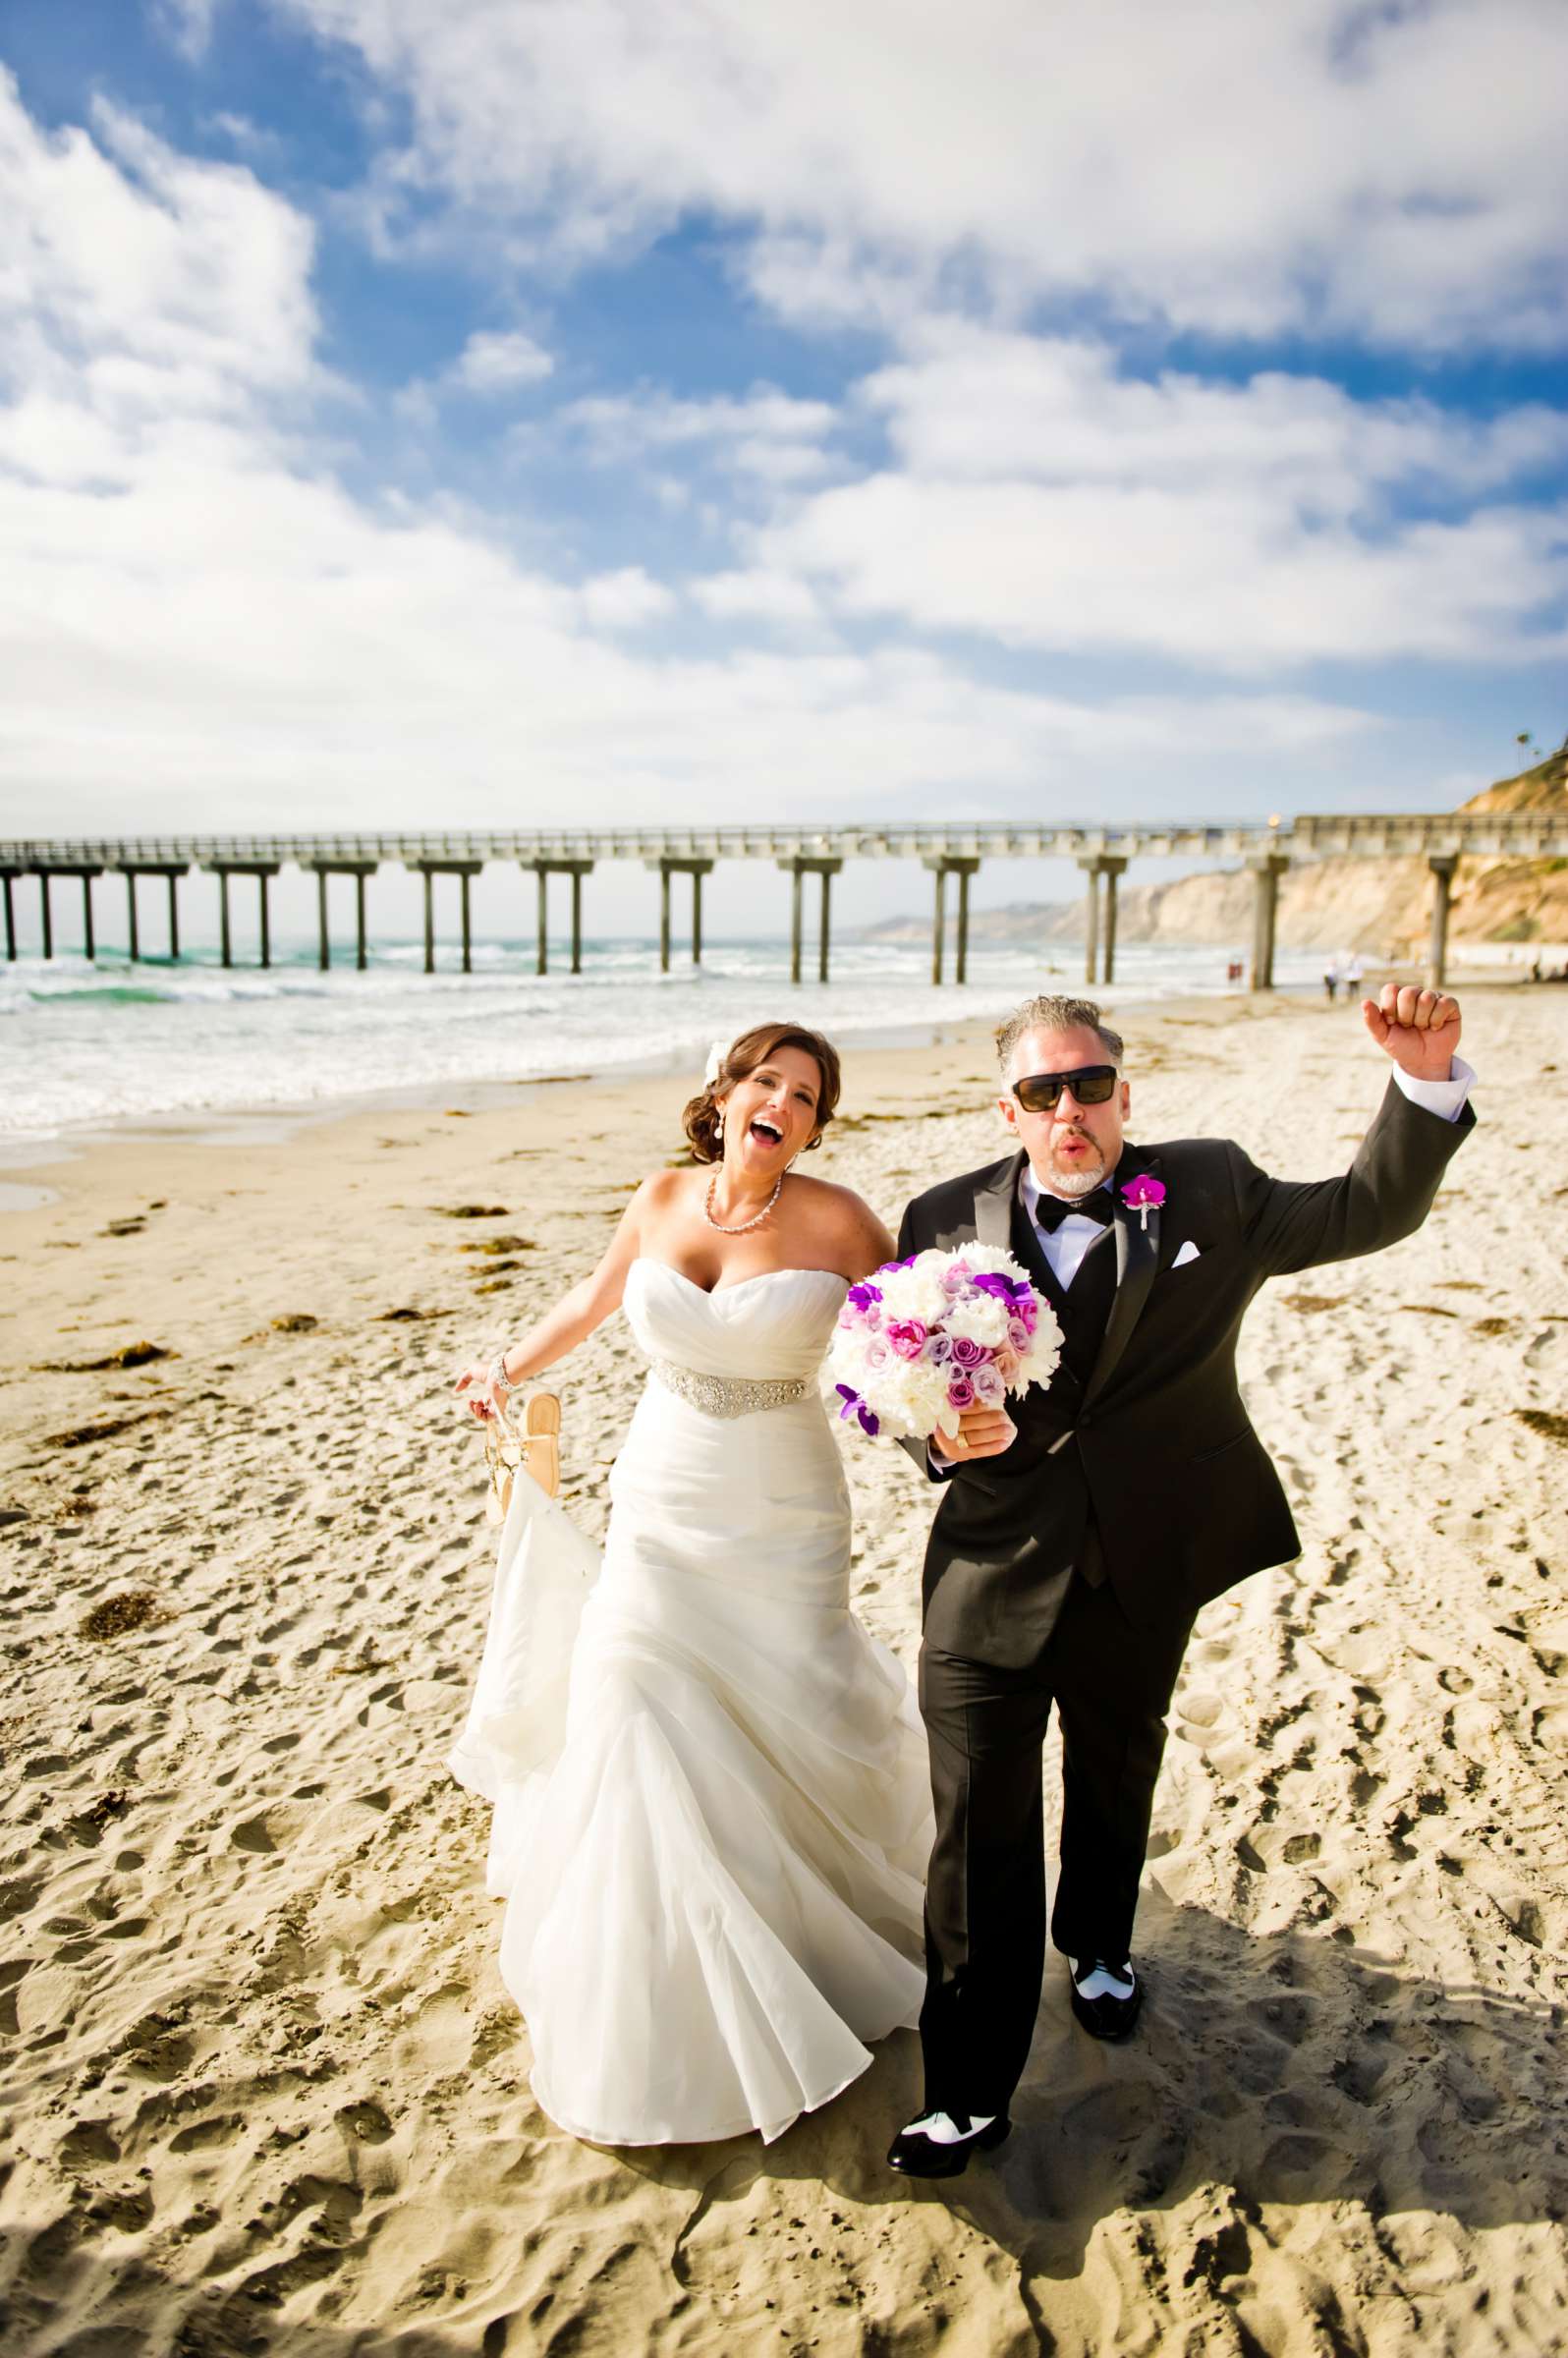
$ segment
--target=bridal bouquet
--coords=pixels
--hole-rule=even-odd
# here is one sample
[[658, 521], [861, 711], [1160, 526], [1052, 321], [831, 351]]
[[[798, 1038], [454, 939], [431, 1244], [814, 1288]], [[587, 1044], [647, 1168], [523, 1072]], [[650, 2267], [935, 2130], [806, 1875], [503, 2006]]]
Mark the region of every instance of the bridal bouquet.
[[931, 1249], [880, 1267], [848, 1293], [830, 1347], [829, 1369], [842, 1401], [840, 1419], [856, 1418], [868, 1434], [887, 1431], [929, 1438], [937, 1429], [954, 1435], [963, 1410], [978, 1406], [999, 1408], [1033, 1383], [1047, 1384], [1058, 1363], [1062, 1338], [1055, 1317], [1008, 1251], [973, 1244], [950, 1251]]

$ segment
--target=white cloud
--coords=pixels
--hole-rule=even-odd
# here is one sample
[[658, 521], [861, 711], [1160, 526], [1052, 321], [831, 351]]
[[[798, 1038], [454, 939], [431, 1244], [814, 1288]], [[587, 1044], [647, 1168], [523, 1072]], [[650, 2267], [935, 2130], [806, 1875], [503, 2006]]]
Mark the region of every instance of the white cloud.
[[905, 357], [861, 380], [854, 404], [883, 421], [893, 462], [878, 473], [810, 491], [744, 537], [751, 564], [771, 581], [802, 581], [829, 610], [926, 632], [967, 632], [1021, 647], [1156, 655], [1224, 671], [1263, 672], [1328, 659], [1368, 664], [1408, 657], [1476, 663], [1540, 661], [1562, 647], [1568, 600], [1568, 513], [1521, 499], [1568, 461], [1568, 413], [1531, 405], [1479, 423], [1418, 400], [1359, 402], [1325, 381], [1265, 372], [1244, 383], [1208, 382], [1171, 370], [1148, 382], [1122, 373], [1105, 346], [967, 327], [950, 319], [907, 324]]
[[441, 403], [455, 394], [491, 402], [543, 383], [554, 373], [554, 356], [523, 331], [475, 331], [453, 360], [433, 377], [415, 377], [399, 388], [394, 398], [395, 409], [406, 423], [421, 434], [435, 434], [441, 423]]
[[[1122, 758], [1144, 771], [1151, 748], [1204, 759], [1273, 742], [1284, 758], [1356, 740], [1368, 716], [1312, 699], [1233, 698], [1158, 705], [1036, 695], [980, 681], [944, 658], [906, 649], [639, 653], [618, 636], [687, 612], [666, 587], [635, 565], [573, 584], [527, 570], [462, 512], [394, 498], [374, 506], [350, 496], [307, 438], [307, 401], [317, 385], [308, 224], [242, 168], [180, 158], [123, 115], [102, 116], [97, 135], [42, 133], [0, 84], [0, 284], [7, 372], [0, 407], [0, 752], [11, 828], [429, 823], [432, 792], [453, 820], [544, 819], [564, 806], [599, 820], [676, 810], [699, 816], [732, 813], [738, 792], [778, 813], [886, 807], [1060, 808]], [[658, 413], [657, 448], [811, 446], [833, 413], [763, 391], [736, 404]], [[696, 611], [797, 611], [807, 596], [796, 579], [764, 587], [756, 576], [698, 585]]]
[[591, 627], [615, 631], [639, 628], [667, 618], [675, 611], [678, 601], [667, 586], [652, 579], [642, 567], [633, 566], [591, 578], [583, 584], [577, 595], [582, 613]]
[[219, 0], [154, 0], [153, 19], [179, 52], [191, 62], [198, 62], [205, 54], [209, 45]]
[[382, 82], [408, 95], [415, 125], [408, 154], [383, 162], [376, 200], [395, 217], [401, 192], [443, 191], [471, 224], [490, 218], [566, 262], [658, 235], [685, 214], [717, 218], [756, 238], [756, 287], [800, 315], [929, 297], [944, 277], [980, 288], [990, 307], [1086, 297], [1114, 313], [1236, 336], [1270, 336], [1304, 324], [1383, 344], [1439, 347], [1479, 337], [1533, 347], [1566, 340], [1568, 162], [1559, 96], [1568, 80], [1568, 15], [1555, 0], [1427, 0], [1419, 6], [1367, 7], [1362, 0], [1224, 0], [1179, 9], [1162, 0], [1104, 0], [1094, 9], [1042, 8], [1037, 1], [753, 0], [743, 9], [705, 0], [272, 0], [324, 37], [353, 45]]
[[134, 119], [104, 104], [95, 111], [97, 142], [75, 127], [53, 136], [37, 132], [22, 107], [13, 77], [0, 70], [0, 378], [37, 393], [52, 386], [102, 418], [155, 423], [171, 407], [181, 414], [236, 415], [281, 395], [304, 393], [318, 381], [313, 352], [317, 320], [308, 283], [314, 236], [308, 222], [241, 167], [183, 159]]
[[1123, 372], [1105, 343], [1002, 333], [942, 319], [917, 322], [905, 332], [906, 358], [862, 379], [857, 397], [884, 420], [892, 446], [909, 473], [927, 477], [1209, 488], [1296, 498], [1319, 512], [1361, 513], [1396, 488], [1465, 500], [1568, 463], [1568, 412], [1532, 404], [1482, 421], [1443, 411], [1425, 399], [1360, 401], [1325, 379], [1264, 371], [1244, 382], [1212, 381], [1170, 369], [1148, 380]]
[[1158, 487], [935, 481], [886, 475], [824, 492], [756, 539], [759, 563], [812, 580], [841, 610], [934, 632], [978, 633], [1012, 646], [1076, 652], [1117, 650], [1167, 656], [1224, 671], [1265, 671], [1326, 659], [1368, 664], [1405, 657], [1465, 662], [1541, 661], [1568, 646], [1560, 615], [1568, 578], [1568, 513], [1503, 507], [1454, 524], [1416, 522], [1375, 540], [1270, 511], [1248, 494], [1202, 487], [1190, 494]]
[[589, 396], [568, 405], [557, 413], [556, 423], [583, 438], [592, 456], [602, 464], [623, 464], [685, 450], [707, 456], [732, 473], [782, 485], [823, 474], [831, 464], [819, 445], [836, 423], [836, 412], [825, 402], [793, 398], [770, 386], [758, 385], [744, 396], [681, 400], [663, 389], [645, 387], [629, 395]]
[[480, 396], [502, 392], [542, 381], [554, 371], [553, 356], [525, 333], [515, 332], [477, 332], [471, 335], [450, 370], [446, 380]]
[[793, 625], [814, 624], [822, 618], [819, 603], [810, 587], [799, 575], [758, 570], [725, 572], [707, 576], [692, 584], [692, 595], [702, 609], [720, 621], [756, 621]]

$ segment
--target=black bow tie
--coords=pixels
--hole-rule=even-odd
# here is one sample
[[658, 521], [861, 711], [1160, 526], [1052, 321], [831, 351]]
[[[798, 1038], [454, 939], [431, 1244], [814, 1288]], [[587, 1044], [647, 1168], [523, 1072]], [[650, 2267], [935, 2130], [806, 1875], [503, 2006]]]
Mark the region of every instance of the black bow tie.
[[1041, 1192], [1036, 1201], [1036, 1219], [1038, 1227], [1046, 1233], [1053, 1233], [1068, 1216], [1086, 1217], [1107, 1227], [1114, 1220], [1114, 1203], [1107, 1186], [1102, 1184], [1083, 1198], [1067, 1201]]

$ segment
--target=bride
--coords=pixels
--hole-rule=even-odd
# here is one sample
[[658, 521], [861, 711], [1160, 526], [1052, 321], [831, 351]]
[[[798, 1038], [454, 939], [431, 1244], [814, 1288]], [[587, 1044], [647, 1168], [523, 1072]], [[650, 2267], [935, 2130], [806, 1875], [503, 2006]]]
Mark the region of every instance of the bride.
[[557, 1505], [520, 1475], [502, 1538], [488, 1637], [453, 1772], [493, 1804], [489, 1887], [506, 1901], [499, 1966], [532, 2035], [534, 2097], [558, 2125], [597, 2144], [630, 2145], [780, 2135], [800, 2112], [824, 2105], [868, 2065], [868, 2044], [917, 2020], [923, 1992], [923, 1878], [931, 1835], [924, 1741], [903, 1669], [849, 1611], [850, 1513], [846, 1482], [817, 1384], [819, 1364], [849, 1284], [894, 1254], [892, 1239], [859, 1196], [792, 1169], [833, 1117], [840, 1082], [837, 1053], [818, 1034], [770, 1023], [738, 1038], [684, 1115], [699, 1169], [661, 1170], [641, 1183], [599, 1266], [487, 1367], [469, 1367], [456, 1384], [483, 1419], [623, 1307], [650, 1371], [610, 1483], [612, 1510], [602, 1561]]

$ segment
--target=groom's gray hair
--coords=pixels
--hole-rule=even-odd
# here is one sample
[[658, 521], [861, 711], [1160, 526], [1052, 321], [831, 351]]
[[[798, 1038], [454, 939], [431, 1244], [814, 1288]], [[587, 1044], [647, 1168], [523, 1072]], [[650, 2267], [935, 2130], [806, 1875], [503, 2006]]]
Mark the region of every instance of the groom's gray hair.
[[1124, 1039], [1104, 1022], [1098, 1005], [1084, 999], [1055, 995], [1038, 995], [1026, 1000], [1006, 1018], [995, 1034], [999, 1065], [1004, 1075], [1008, 1074], [1016, 1044], [1026, 1033], [1036, 1030], [1055, 1032], [1081, 1028], [1091, 1030], [1097, 1036], [1110, 1061], [1120, 1068], [1124, 1057]]

